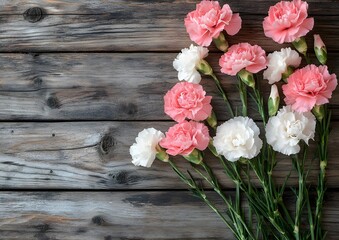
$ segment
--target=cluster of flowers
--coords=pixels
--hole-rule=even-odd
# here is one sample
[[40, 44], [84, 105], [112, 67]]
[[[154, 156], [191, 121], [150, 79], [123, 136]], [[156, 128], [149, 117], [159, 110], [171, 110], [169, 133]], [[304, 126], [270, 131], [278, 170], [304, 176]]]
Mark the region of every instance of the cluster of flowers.
[[[188, 48], [182, 49], [173, 62], [173, 66], [178, 72], [179, 81], [164, 97], [164, 112], [178, 123], [171, 127], [165, 134], [153, 128], [145, 129], [139, 133], [135, 143], [130, 147], [130, 153], [136, 166], [150, 167], [156, 157], [165, 162], [170, 162], [170, 156], [181, 155], [190, 162], [199, 165], [204, 161], [202, 152], [208, 147], [214, 155], [232, 162], [240, 160], [250, 160], [258, 157], [266, 143], [275, 151], [287, 155], [293, 155], [299, 153], [301, 149], [301, 141], [308, 145], [309, 139], [314, 139], [317, 120], [321, 122], [324, 117], [324, 104], [328, 103], [337, 85], [337, 78], [335, 74], [330, 74], [326, 65], [327, 57], [327, 50], [319, 35], [314, 35], [314, 49], [316, 57], [321, 64], [318, 66], [310, 63], [307, 52], [307, 46], [304, 36], [314, 27], [314, 20], [307, 15], [308, 4], [300, 0], [282, 1], [271, 7], [263, 22], [263, 28], [265, 35], [278, 43], [292, 43], [296, 50], [289, 48], [283, 48], [267, 55], [265, 51], [258, 45], [252, 45], [246, 42], [229, 46], [224, 34], [224, 30], [230, 36], [237, 34], [241, 28], [242, 20], [238, 14], [233, 13], [228, 3], [222, 6], [216, 1], [203, 1], [197, 5], [195, 10], [187, 15], [184, 22], [191, 40], [199, 46], [192, 45]], [[220, 71], [225, 74], [239, 77], [239, 91], [244, 110], [242, 116], [235, 116], [226, 96], [220, 84], [211, 67], [205, 59], [209, 52], [207, 48], [213, 42], [223, 53], [219, 60]], [[212, 77], [217, 85], [219, 91], [229, 107], [229, 112], [232, 118], [218, 126], [216, 116], [212, 109], [211, 101], [212, 97], [207, 95], [200, 83], [202, 75]], [[264, 123], [265, 137], [264, 142], [260, 137], [260, 129], [252, 119], [247, 116], [247, 88], [253, 90], [259, 113]], [[271, 87], [271, 93], [267, 102], [267, 111], [264, 110], [263, 101], [257, 86], [256, 74], [261, 71]], [[282, 88], [286, 105], [279, 109], [280, 101], [278, 85]], [[302, 62], [302, 55], [308, 64], [298, 69]], [[212, 138], [209, 129], [207, 125], [216, 132]], [[284, 83], [277, 84], [281, 79]], [[183, 180], [183, 174], [178, 174]], [[321, 145], [325, 150], [326, 146]]]
[[[196, 149], [202, 151], [206, 149], [210, 141], [208, 128], [200, 121], [213, 120], [214, 115], [211, 104], [212, 96], [207, 96], [200, 83], [201, 79], [200, 71], [208, 76], [212, 71], [204, 59], [208, 54], [208, 49], [202, 46], [209, 46], [214, 39], [220, 37], [224, 29], [230, 36], [235, 34], [241, 29], [241, 19], [239, 14], [234, 14], [227, 3], [221, 8], [217, 1], [204, 1], [197, 5], [197, 9], [187, 15], [184, 22], [191, 39], [200, 45], [183, 49], [174, 60], [173, 65], [178, 72], [178, 79], [185, 82], [178, 82], [164, 97], [164, 112], [178, 123], [169, 129], [166, 135], [152, 128], [146, 129], [140, 133], [130, 151], [135, 165], [149, 167], [161, 149], [158, 144], [166, 150], [167, 154], [174, 156], [181, 155], [188, 157]], [[233, 76], [240, 75], [241, 79], [249, 86], [254, 87], [254, 82], [250, 75], [265, 69], [263, 75], [270, 85], [283, 79], [287, 82], [282, 88], [287, 106], [281, 108], [276, 116], [274, 116], [279, 105], [279, 96], [276, 84], [272, 85], [270, 98], [271, 106], [271, 116], [265, 128], [267, 142], [277, 151], [287, 155], [295, 154], [300, 151], [299, 143], [300, 139], [306, 143], [314, 137], [316, 122], [314, 115], [310, 112], [313, 108], [327, 103], [337, 85], [336, 75], [328, 72], [327, 66], [318, 66], [311, 64], [294, 71], [300, 64], [302, 59], [296, 51], [289, 48], [284, 48], [267, 55], [260, 46], [247, 43], [239, 43], [228, 48], [219, 61], [221, 72]], [[216, 135], [213, 139], [213, 144], [218, 154], [224, 155], [228, 161], [236, 161], [242, 158], [252, 159], [258, 155], [262, 146], [262, 141], [259, 137], [259, 129], [251, 118], [237, 116], [220, 125], [216, 130]], [[313, 18], [307, 18], [307, 3], [298, 0], [291, 2], [281, 1], [269, 10], [269, 16], [265, 18], [263, 24], [265, 35], [279, 43], [292, 42], [303, 36], [313, 28]], [[323, 60], [325, 52], [325, 46], [319, 35], [314, 35], [316, 53]]]

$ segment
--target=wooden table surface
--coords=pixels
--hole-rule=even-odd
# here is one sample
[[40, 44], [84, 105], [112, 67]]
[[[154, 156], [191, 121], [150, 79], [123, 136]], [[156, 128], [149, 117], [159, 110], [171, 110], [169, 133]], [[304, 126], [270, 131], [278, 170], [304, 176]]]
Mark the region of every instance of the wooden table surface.
[[[0, 188], [0, 240], [20, 239], [54, 240], [58, 239], [88, 240], [199, 239], [232, 239], [231, 234], [211, 210], [190, 194], [166, 164], [157, 162], [149, 169], [135, 167], [130, 163], [129, 148], [138, 132], [147, 127], [154, 127], [164, 131], [173, 123], [163, 112], [163, 94], [177, 82], [177, 73], [171, 65], [179, 50], [191, 44], [183, 24], [184, 15], [195, 8], [197, 1], [189, 0], [152, 1], [148, 0], [0, 0]], [[331, 102], [333, 113], [333, 129], [330, 139], [330, 157], [328, 169], [328, 190], [325, 203], [324, 228], [329, 231], [327, 239], [339, 239], [339, 149], [339, 91], [336, 91]], [[263, 35], [261, 23], [270, 6], [278, 2], [265, 0], [228, 0], [234, 12], [240, 12], [243, 22], [243, 27], [239, 34], [230, 40], [231, 44], [243, 41], [261, 45], [268, 52], [282, 48]], [[339, 74], [339, 2], [335, 0], [309, 0], [309, 14], [315, 18], [315, 27], [312, 33], [320, 33], [329, 50], [329, 66], [332, 72]], [[219, 74], [217, 62], [220, 54], [215, 50], [208, 58], [221, 78], [233, 104], [239, 105], [238, 95], [234, 91], [235, 79]], [[209, 94], [214, 96], [213, 103], [219, 120], [229, 119], [215, 85], [208, 79], [204, 79], [202, 83]], [[291, 169], [290, 161], [282, 156], [275, 172], [276, 182], [281, 182]], [[222, 173], [221, 167], [212, 160], [211, 164], [216, 168], [221, 181], [229, 194], [233, 194], [233, 185]], [[317, 178], [317, 165], [313, 163], [309, 180], [315, 184]], [[254, 106], [250, 104], [250, 114], [253, 118], [258, 119]], [[294, 186], [298, 178], [293, 173], [288, 185]], [[262, 87], [266, 94], [270, 89], [265, 82]]]

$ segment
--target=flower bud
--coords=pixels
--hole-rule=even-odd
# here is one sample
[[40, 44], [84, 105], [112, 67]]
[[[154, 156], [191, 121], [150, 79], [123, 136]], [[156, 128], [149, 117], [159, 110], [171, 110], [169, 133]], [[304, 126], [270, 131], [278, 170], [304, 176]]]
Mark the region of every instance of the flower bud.
[[166, 152], [165, 149], [164, 149], [158, 145], [156, 147], [157, 152], [156, 157], [156, 158], [164, 162], [168, 162], [169, 160], [169, 156]]
[[278, 90], [276, 85], [275, 84], [271, 86], [271, 92], [268, 101], [268, 109], [269, 115], [270, 117], [275, 116], [279, 108], [280, 99]]
[[294, 72], [294, 68], [290, 66], [289, 65], [284, 73], [282, 73], [282, 79], [285, 80], [283, 81], [287, 83], [287, 80], [290, 75]]
[[292, 42], [293, 46], [295, 47], [298, 52], [304, 55], [306, 55], [307, 51], [307, 45], [306, 41], [304, 37], [300, 37], [302, 38], [297, 38], [296, 40]]
[[198, 165], [203, 161], [202, 153], [199, 150], [195, 149], [188, 155], [183, 155], [184, 158], [190, 162]]
[[256, 87], [255, 86], [255, 82], [253, 74], [244, 69], [242, 69], [242, 70], [237, 73], [239, 74], [237, 74], [240, 79], [248, 86], [252, 88]]
[[211, 113], [211, 114], [206, 120], [209, 126], [213, 128], [214, 129], [216, 128], [217, 124], [217, 119], [215, 114], [213, 110]]
[[213, 38], [213, 41], [216, 46], [220, 51], [225, 52], [228, 50], [229, 45], [226, 39], [225, 38], [224, 34], [221, 31], [219, 35], [217, 38]]
[[213, 70], [209, 64], [206, 60], [202, 59], [202, 61], [201, 59], [196, 67], [198, 71], [205, 75], [211, 75], [213, 72]]
[[325, 110], [323, 105], [315, 105], [312, 110], [312, 112], [318, 121], [320, 122], [323, 118], [325, 114]]
[[320, 36], [321, 35], [315, 34], [314, 37], [314, 48], [315, 54], [318, 60], [321, 64], [325, 65], [327, 61], [327, 50], [325, 45]]

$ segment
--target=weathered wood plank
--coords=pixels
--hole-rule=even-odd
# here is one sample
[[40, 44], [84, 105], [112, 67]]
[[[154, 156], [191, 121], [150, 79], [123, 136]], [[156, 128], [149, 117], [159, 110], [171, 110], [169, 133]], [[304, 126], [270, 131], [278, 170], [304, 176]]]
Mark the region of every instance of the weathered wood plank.
[[[177, 53], [146, 53], [142, 54], [134, 53], [109, 53], [91, 54], [83, 53], [81, 54], [0, 54], [1, 75], [0, 82], [0, 120], [147, 120], [170, 120], [163, 112], [163, 96], [177, 81], [177, 73], [172, 66], [172, 62]], [[240, 101], [237, 91], [235, 91], [237, 82], [235, 78], [220, 74], [218, 64], [219, 54], [211, 54], [208, 58], [219, 77], [234, 106], [240, 106]], [[224, 103], [217, 93], [217, 88], [209, 78], [205, 78], [202, 83], [208, 94], [213, 96], [213, 107], [221, 121], [229, 118]], [[337, 90], [331, 100], [334, 119], [339, 119], [339, 93]], [[339, 73], [339, 61], [338, 55], [330, 55], [329, 64], [331, 71]], [[258, 120], [257, 109], [250, 100], [250, 115]], [[268, 96], [271, 87], [265, 82], [261, 83], [264, 94]]]
[[[165, 1], [161, 0], [151, 1], [129, 0], [85, 0], [81, 1], [73, 0], [62, 0], [58, 1], [42, 0], [2, 0], [0, 3], [0, 15], [17, 14], [23, 14], [28, 8], [39, 7], [45, 10], [45, 14], [52, 15], [54, 14], [61, 15], [77, 14], [86, 15], [84, 14], [95, 15], [114, 12], [133, 12], [137, 14], [148, 12], [155, 14], [165, 9], [171, 12], [171, 13], [184, 15], [195, 8], [195, 4], [200, 1], [194, 0], [174, 0]], [[229, 4], [234, 12], [237, 12], [251, 14], [266, 14], [270, 6], [274, 5], [277, 1], [273, 0], [269, 1], [265, 0], [257, 0], [253, 1], [247, 0], [240, 1], [234, 0], [229, 0], [225, 1], [218, 1], [222, 4], [225, 3]], [[309, 15], [334, 15], [338, 13], [337, 9], [333, 7], [336, 1], [334, 0], [308, 0], [309, 6]]]
[[[178, 192], [174, 191], [168, 192], [163, 191], [159, 192], [103, 192], [99, 194], [95, 192], [2, 192], [0, 196], [0, 204], [1, 216], [0, 223], [1, 237], [7, 240], [12, 240], [20, 238], [20, 240], [36, 239], [40, 240], [49, 239], [90, 240], [96, 239], [113, 240], [141, 239], [145, 240], [176, 239], [188, 240], [217, 239], [232, 239], [232, 235], [212, 211], [198, 199], [190, 196], [188, 192]], [[339, 232], [337, 225], [337, 220], [339, 216], [339, 193], [328, 193], [324, 211], [324, 227], [328, 232], [327, 240], [337, 239]], [[213, 194], [212, 198], [221, 209], [222, 207], [220, 200]]]
[[[167, 122], [62, 122], [60, 123], [0, 123], [0, 130], [0, 189], [7, 189], [186, 189], [186, 187], [171, 170], [167, 164], [158, 161], [149, 169], [132, 166], [129, 148], [138, 132], [147, 127], [154, 127], [164, 132], [174, 123]], [[330, 157], [327, 175], [329, 188], [337, 188], [339, 177], [339, 162], [335, 160], [339, 157], [338, 146], [339, 141], [339, 122], [334, 122], [330, 140]], [[279, 162], [274, 173], [277, 183], [282, 183], [292, 168], [290, 158], [283, 156], [279, 156]], [[223, 174], [221, 164], [207, 153], [207, 161], [214, 169], [224, 187], [233, 188], [234, 184]], [[318, 171], [317, 160], [310, 164], [310, 172], [309, 181], [316, 184]], [[297, 182], [297, 176], [293, 170], [288, 184], [294, 186]], [[176, 162], [182, 167], [190, 169], [189, 164], [181, 158], [177, 158]]]
[[[111, 120], [169, 119], [163, 112], [163, 96], [177, 81], [177, 74], [171, 64], [177, 54], [47, 54], [35, 55], [28, 54], [22, 55], [10, 54], [8, 55], [1, 55], [2, 75], [0, 87], [0, 119], [22, 120], [31, 119], [41, 120], [46, 119]], [[216, 89], [212, 82], [206, 81], [208, 91], [215, 95]], [[220, 113], [225, 108], [219, 97], [215, 104]], [[232, 98], [236, 103], [238, 96], [234, 95]], [[229, 91], [233, 86], [228, 86]]]
[[207, 207], [203, 207], [199, 200], [184, 192], [138, 192], [134, 193], [122, 192], [105, 193], [81, 192], [67, 192], [13, 193], [5, 192], [0, 195], [0, 207], [2, 215], [0, 222], [0, 229], [3, 237], [7, 240], [16, 239], [19, 235], [21, 240], [36, 239], [77, 239], [81, 240], [106, 239], [201, 239], [229, 239], [231, 235]]
[[[177, 51], [187, 46], [191, 43], [184, 27], [183, 22], [185, 15], [175, 9], [171, 10], [177, 4], [173, 4], [168, 8], [161, 8], [154, 12], [152, 10], [142, 9], [142, 11], [133, 11], [126, 7], [123, 11], [109, 12], [105, 14], [95, 15], [46, 15], [39, 21], [33, 23], [26, 20], [20, 15], [0, 15], [0, 52], [29, 52], [92, 51]], [[241, 42], [245, 42], [258, 43], [268, 51], [279, 49], [281, 46], [264, 36], [262, 28], [263, 15], [249, 15], [243, 14], [243, 27], [239, 33], [234, 37], [229, 38], [230, 44]], [[316, 16], [316, 24], [313, 32], [318, 33], [325, 37], [326, 43], [329, 51], [339, 51], [338, 43], [339, 29], [337, 22], [339, 21], [339, 13], [329, 16]], [[335, 3], [332, 3], [332, 9], [337, 9]], [[146, 6], [156, 6], [156, 4], [147, 4]]]

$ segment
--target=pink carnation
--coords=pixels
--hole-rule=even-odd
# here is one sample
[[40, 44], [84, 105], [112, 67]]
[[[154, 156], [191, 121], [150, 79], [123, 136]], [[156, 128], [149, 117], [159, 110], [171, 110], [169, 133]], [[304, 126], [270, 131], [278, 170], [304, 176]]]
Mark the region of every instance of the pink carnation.
[[276, 42], [280, 43], [288, 42], [292, 42], [298, 38], [306, 35], [313, 28], [314, 24], [314, 18], [307, 18], [308, 14], [307, 11], [308, 7], [307, 3], [300, 0], [294, 0], [292, 1], [283, 1], [279, 2], [275, 5], [270, 7], [268, 14], [265, 18], [263, 22], [263, 28], [266, 36], [272, 38]]
[[211, 43], [213, 38], [217, 38], [224, 29], [230, 35], [234, 35], [240, 31], [241, 25], [241, 19], [239, 14], [233, 14], [232, 10], [228, 4], [223, 5], [222, 10], [218, 1], [203, 1], [196, 5], [196, 9], [188, 14], [185, 19], [185, 23], [186, 29], [192, 41], [196, 42], [198, 45], [205, 46], [209, 46]]
[[252, 46], [248, 43], [240, 43], [235, 45], [232, 45], [226, 53], [222, 55], [219, 61], [219, 64], [223, 73], [234, 76], [241, 70], [245, 68], [248, 71], [252, 73], [256, 73], [265, 68], [267, 64], [266, 55], [265, 51], [261, 47], [257, 45]]
[[160, 146], [165, 148], [167, 153], [174, 156], [179, 155], [189, 155], [195, 148], [202, 151], [206, 149], [209, 143], [210, 138], [208, 128], [204, 124], [192, 121], [188, 122], [189, 121], [184, 121], [173, 126], [169, 128], [168, 132], [166, 132], [166, 137], [160, 141]]
[[335, 74], [329, 74], [327, 66], [320, 66], [318, 67], [312, 64], [313, 65], [308, 65], [301, 69], [296, 70], [293, 74], [290, 75], [288, 79], [288, 83], [282, 86], [283, 92], [285, 95], [285, 101], [287, 105], [292, 105], [292, 109], [298, 112], [305, 112], [309, 111], [316, 105], [321, 105], [329, 102], [328, 99], [332, 97], [332, 93], [335, 89], [337, 85], [337, 79]]
[[168, 91], [164, 97], [164, 112], [177, 122], [183, 122], [186, 118], [197, 121], [203, 121], [211, 115], [212, 107], [210, 103], [212, 98], [211, 96], [205, 96], [206, 93], [203, 89], [201, 85], [187, 82], [180, 82], [175, 85], [172, 89]]

